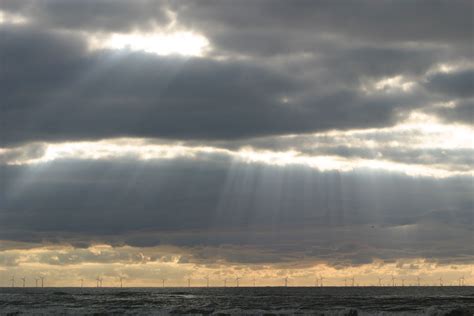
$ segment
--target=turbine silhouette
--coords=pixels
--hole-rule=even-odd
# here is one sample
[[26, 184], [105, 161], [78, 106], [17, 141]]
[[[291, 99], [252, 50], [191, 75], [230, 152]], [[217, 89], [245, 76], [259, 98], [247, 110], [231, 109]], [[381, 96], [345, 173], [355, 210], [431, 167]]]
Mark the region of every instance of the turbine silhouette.
[[239, 287], [239, 282], [241, 278], [240, 277], [236, 277], [236, 287]]
[[383, 278], [379, 277], [378, 278], [378, 286], [382, 286], [382, 282]]
[[15, 287], [15, 278], [13, 275], [10, 280], [11, 282], [11, 287]]
[[97, 288], [102, 287], [102, 281], [103, 281], [101, 277], [99, 276], [96, 278], [96, 282]]
[[24, 277], [21, 278], [22, 282], [22, 286], [24, 289], [26, 282], [26, 278]]

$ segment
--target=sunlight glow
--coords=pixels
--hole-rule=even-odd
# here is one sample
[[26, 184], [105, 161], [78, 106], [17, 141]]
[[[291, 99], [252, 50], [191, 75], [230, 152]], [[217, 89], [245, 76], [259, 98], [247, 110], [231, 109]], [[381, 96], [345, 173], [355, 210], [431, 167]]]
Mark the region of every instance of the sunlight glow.
[[[422, 113], [414, 112], [407, 120], [393, 127], [377, 129], [326, 132], [303, 136], [278, 136], [273, 141], [288, 141], [302, 144], [291, 148], [283, 147], [279, 150], [265, 150], [248, 146], [237, 149], [230, 149], [203, 144], [199, 145], [165, 141], [159, 142], [155, 140], [131, 138], [109, 139], [98, 141], [44, 144], [45, 149], [38, 157], [21, 154], [22, 148], [0, 148], [0, 160], [12, 165], [44, 163], [60, 159], [127, 159], [131, 158], [141, 160], [185, 158], [190, 159], [231, 159], [237, 162], [250, 163], [261, 163], [278, 166], [299, 165], [308, 166], [322, 171], [335, 170], [345, 172], [357, 169], [382, 170], [406, 174], [412, 176], [425, 176], [441, 178], [458, 175], [473, 175], [474, 171], [452, 165], [436, 162], [425, 164], [402, 161], [391, 161], [383, 155], [384, 151], [399, 150], [403, 153], [406, 150], [460, 150], [465, 153], [474, 150], [474, 130], [470, 127], [462, 125], [444, 124], [432, 116]], [[317, 150], [321, 146], [335, 146], [339, 144], [345, 144], [350, 147], [366, 149], [376, 154], [369, 157], [346, 157]], [[22, 150], [28, 153], [28, 146]], [[302, 152], [303, 147], [310, 152]], [[331, 140], [328, 144], [327, 139]]]
[[200, 57], [204, 55], [209, 49], [209, 42], [204, 36], [191, 32], [160, 33], [148, 33], [150, 34], [133, 33], [129, 34], [117, 33], [110, 35], [94, 37], [91, 40], [91, 49], [109, 49], [124, 50], [139, 51], [161, 55], [176, 55]]
[[382, 93], [404, 92], [408, 92], [412, 91], [415, 87], [416, 83], [401, 75], [396, 76], [383, 78], [377, 81], [371, 81], [363, 83], [361, 88], [366, 94], [370, 94], [384, 92]]
[[13, 14], [0, 10], [0, 25], [3, 24], [23, 24], [28, 22], [27, 18], [23, 16], [17, 14]]
[[206, 286], [205, 275], [210, 277], [210, 286], [222, 286], [224, 278], [228, 281], [227, 285], [233, 287], [236, 277], [241, 277], [240, 286], [251, 286], [254, 278], [258, 286], [281, 286], [284, 275], [289, 278], [289, 286], [314, 286], [315, 276], [324, 276], [324, 286], [343, 286], [346, 279], [355, 277], [358, 286], [377, 286], [381, 276], [383, 286], [392, 286], [390, 276], [394, 276], [398, 286], [403, 278], [406, 286], [415, 285], [419, 282], [422, 286], [437, 285], [441, 275], [446, 285], [459, 286], [459, 278], [464, 277], [466, 286], [474, 283], [473, 264], [442, 264], [421, 258], [399, 259], [394, 262], [375, 261], [371, 263], [356, 266], [333, 267], [314, 259], [306, 259], [299, 265], [257, 264], [242, 264], [220, 261], [212, 265], [196, 262], [183, 262], [179, 260], [190, 255], [185, 249], [163, 246], [143, 248], [127, 246], [113, 247], [106, 245], [94, 245], [87, 248], [76, 248], [69, 246], [40, 246], [28, 249], [9, 249], [0, 251], [0, 257], [16, 264], [14, 265], [0, 265], [0, 286], [9, 286], [11, 275], [25, 275], [29, 286], [33, 286], [34, 278], [40, 276], [45, 277], [46, 286], [79, 286], [79, 279], [84, 278], [84, 287], [95, 287], [97, 274], [102, 276], [106, 287], [116, 287], [120, 285], [119, 277], [123, 277], [127, 287], [161, 286], [161, 278], [166, 278], [167, 286], [186, 286], [188, 277], [192, 279], [192, 286], [201, 287]]

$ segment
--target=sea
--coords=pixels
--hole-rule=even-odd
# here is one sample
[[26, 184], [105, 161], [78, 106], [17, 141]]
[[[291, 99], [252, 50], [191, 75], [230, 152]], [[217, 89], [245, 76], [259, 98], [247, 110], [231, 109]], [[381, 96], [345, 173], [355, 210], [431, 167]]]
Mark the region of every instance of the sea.
[[0, 315], [7, 315], [169, 315], [173, 314], [184, 315], [344, 315], [350, 316], [367, 315], [430, 315], [469, 316], [474, 315], [474, 287], [469, 286], [447, 287], [411, 287], [251, 287], [217, 288], [0, 288]]

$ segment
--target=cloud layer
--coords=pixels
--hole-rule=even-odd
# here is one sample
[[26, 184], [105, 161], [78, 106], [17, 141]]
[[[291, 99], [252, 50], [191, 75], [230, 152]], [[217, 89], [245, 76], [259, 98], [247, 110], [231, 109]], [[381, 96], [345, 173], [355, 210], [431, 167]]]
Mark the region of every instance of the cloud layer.
[[[335, 268], [419, 258], [445, 263], [473, 263], [473, 210], [472, 153], [474, 82], [472, 1], [299, 1], [298, 5], [284, 1], [111, 1], [7, 0], [0, 2], [0, 101], [0, 240], [6, 241], [5, 252], [18, 247], [18, 243], [71, 245], [84, 259], [57, 255], [49, 265], [140, 261], [140, 248], [168, 247], [181, 255], [182, 264], [266, 264], [325, 263]], [[186, 53], [186, 43], [177, 41], [173, 49], [161, 50], [160, 35], [176, 40], [176, 33], [203, 38], [208, 45], [198, 56]], [[85, 248], [98, 243], [125, 247], [129, 254], [115, 253], [99, 260]], [[3, 266], [18, 266], [19, 260], [5, 256]], [[115, 36], [126, 36], [128, 43], [111, 45]], [[155, 49], [144, 50], [143, 41]]]

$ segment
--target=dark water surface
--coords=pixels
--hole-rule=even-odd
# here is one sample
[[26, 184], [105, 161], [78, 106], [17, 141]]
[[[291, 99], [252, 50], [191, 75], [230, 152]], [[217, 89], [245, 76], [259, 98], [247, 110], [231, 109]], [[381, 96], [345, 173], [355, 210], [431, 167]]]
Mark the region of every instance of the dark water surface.
[[289, 315], [293, 314], [316, 315], [448, 315], [474, 315], [474, 287], [361, 287], [357, 288], [341, 287], [326, 287], [322, 288], [300, 287], [280, 288], [276, 287], [238, 288], [85, 288], [0, 288], [0, 315], [34, 314], [38, 315], [63, 314], [69, 315], [86, 314], [133, 314], [137, 315], [202, 314], [262, 315], [266, 314]]

